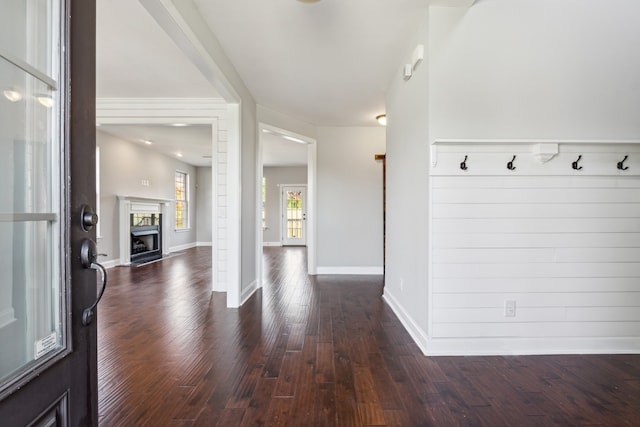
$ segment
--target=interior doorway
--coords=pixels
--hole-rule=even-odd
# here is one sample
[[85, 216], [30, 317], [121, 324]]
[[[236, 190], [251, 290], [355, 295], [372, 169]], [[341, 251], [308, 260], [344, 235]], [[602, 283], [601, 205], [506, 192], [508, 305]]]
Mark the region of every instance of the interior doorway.
[[[263, 246], [302, 245], [307, 245], [307, 272], [312, 275], [316, 274], [315, 219], [316, 152], [316, 139], [260, 122], [259, 128], [257, 172], [258, 188], [256, 195], [257, 217], [256, 226], [257, 241], [256, 252], [256, 267], [259, 286], [262, 286], [262, 270]], [[305, 198], [304, 243], [285, 243], [282, 238], [283, 234], [280, 230], [274, 236], [268, 216], [274, 216], [265, 210], [265, 187], [273, 186], [273, 181], [269, 179], [267, 170], [276, 167], [290, 167], [293, 166], [304, 166], [306, 170], [305, 174], [306, 182], [296, 179], [289, 179], [280, 182], [279, 190], [284, 186], [293, 183], [306, 185]], [[281, 191], [278, 191], [274, 199], [277, 211], [277, 229], [283, 229], [281, 212], [282, 208]], [[275, 151], [277, 160], [273, 158], [274, 151], [269, 148], [270, 141], [281, 148]], [[298, 151], [298, 159], [295, 164], [289, 156], [293, 153]]]

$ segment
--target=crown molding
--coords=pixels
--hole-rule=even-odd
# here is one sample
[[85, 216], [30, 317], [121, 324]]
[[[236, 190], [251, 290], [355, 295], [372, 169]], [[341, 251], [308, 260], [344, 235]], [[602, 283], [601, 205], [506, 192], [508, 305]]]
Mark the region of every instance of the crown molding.
[[96, 100], [96, 110], [115, 109], [121, 109], [125, 108], [132, 109], [201, 109], [205, 108], [212, 109], [226, 109], [227, 102], [222, 98], [102, 98], [98, 97]]
[[228, 105], [222, 98], [96, 98], [96, 123], [101, 124], [122, 124], [143, 123], [147, 124], [184, 122], [185, 123], [198, 123], [209, 122], [213, 119], [226, 117]]

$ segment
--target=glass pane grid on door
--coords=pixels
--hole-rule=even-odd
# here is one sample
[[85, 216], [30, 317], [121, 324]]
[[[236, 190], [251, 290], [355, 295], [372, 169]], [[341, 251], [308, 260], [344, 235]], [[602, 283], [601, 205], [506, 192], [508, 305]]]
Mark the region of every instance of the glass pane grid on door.
[[287, 220], [287, 238], [302, 238], [302, 193], [298, 191], [287, 191], [287, 212], [286, 216]]
[[0, 28], [0, 180], [3, 184], [0, 189], [0, 268], [2, 275], [0, 279], [0, 394], [61, 350], [66, 342], [64, 325], [65, 297], [61, 249], [61, 162], [62, 139], [60, 121], [62, 113], [58, 80], [59, 72], [60, 3], [56, 1], [10, 0], [4, 2]]

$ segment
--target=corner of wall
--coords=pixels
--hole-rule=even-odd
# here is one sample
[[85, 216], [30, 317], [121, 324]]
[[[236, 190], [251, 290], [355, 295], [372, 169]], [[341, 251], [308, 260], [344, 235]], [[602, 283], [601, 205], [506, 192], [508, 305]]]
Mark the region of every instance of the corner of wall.
[[414, 341], [425, 355], [429, 354], [427, 352], [429, 341], [427, 334], [413, 319], [411, 315], [407, 312], [393, 295], [392, 293], [385, 288], [383, 298], [396, 315]]

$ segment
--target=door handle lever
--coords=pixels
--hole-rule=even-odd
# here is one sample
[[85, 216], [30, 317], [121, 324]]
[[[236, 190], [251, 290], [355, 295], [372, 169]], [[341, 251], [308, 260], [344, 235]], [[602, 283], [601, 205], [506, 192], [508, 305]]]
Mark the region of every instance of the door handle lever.
[[89, 307], [83, 311], [82, 320], [83, 326], [88, 326], [93, 321], [95, 308], [101, 299], [105, 291], [107, 283], [107, 275], [106, 270], [100, 263], [96, 262], [97, 256], [98, 256], [96, 243], [89, 239], [85, 239], [82, 243], [80, 254], [82, 266], [89, 269], [96, 270], [100, 273], [100, 278], [101, 286], [96, 301]]

